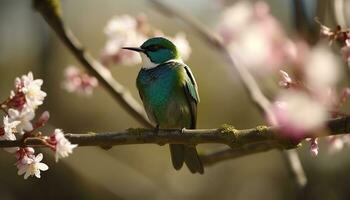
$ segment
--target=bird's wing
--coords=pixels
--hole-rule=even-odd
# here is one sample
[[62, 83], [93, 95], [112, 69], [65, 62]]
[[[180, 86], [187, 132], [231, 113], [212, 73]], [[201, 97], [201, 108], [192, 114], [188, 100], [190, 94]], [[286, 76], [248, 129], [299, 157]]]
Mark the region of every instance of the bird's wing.
[[199, 100], [198, 89], [196, 82], [192, 73], [189, 67], [185, 65], [184, 68], [186, 72], [187, 76], [186, 83], [186, 87], [191, 96], [196, 103], [199, 103], [200, 99]]
[[185, 82], [184, 89], [189, 106], [191, 110], [191, 118], [192, 120], [190, 129], [191, 128], [196, 128], [197, 112], [197, 105], [199, 102], [199, 98], [197, 85], [193, 75], [189, 67], [185, 65], [184, 68], [186, 73], [186, 77]]

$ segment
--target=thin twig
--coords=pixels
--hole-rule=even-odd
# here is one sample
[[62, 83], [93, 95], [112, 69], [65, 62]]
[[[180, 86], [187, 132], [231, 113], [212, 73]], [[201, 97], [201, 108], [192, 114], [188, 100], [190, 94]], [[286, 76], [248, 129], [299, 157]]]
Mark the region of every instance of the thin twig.
[[63, 43], [89, 72], [96, 77], [99, 81], [107, 90], [121, 105], [127, 112], [143, 125], [150, 128], [154, 126], [149, 122], [147, 117], [142, 106], [134, 99], [129, 91], [120, 83], [115, 80], [108, 69], [90, 55], [83, 47], [67, 26], [63, 22], [59, 13], [57, 13], [57, 5], [53, 5], [54, 0], [33, 0], [34, 6], [38, 12], [39, 12], [61, 40]]
[[284, 152], [283, 156], [282, 156], [286, 163], [291, 166], [289, 169], [290, 178], [291, 177], [295, 179], [294, 181], [299, 189], [302, 190], [304, 190], [303, 189], [307, 183], [307, 179], [301, 163], [298, 155], [297, 151], [293, 149], [294, 150], [289, 150]]

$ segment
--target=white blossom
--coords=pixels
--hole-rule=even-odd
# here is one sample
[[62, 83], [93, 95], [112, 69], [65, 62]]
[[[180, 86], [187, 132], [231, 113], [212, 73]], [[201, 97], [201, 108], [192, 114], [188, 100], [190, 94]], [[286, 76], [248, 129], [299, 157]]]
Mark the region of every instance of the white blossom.
[[120, 16], [114, 16], [107, 24], [104, 30], [105, 34], [110, 37], [115, 37], [115, 36], [119, 37], [121, 35], [127, 35], [129, 31], [135, 31], [133, 30], [137, 29], [137, 22], [135, 18], [128, 15], [122, 15]]
[[138, 24], [137, 19], [128, 15], [123, 15], [121, 16], [116, 16], [111, 19], [107, 24], [104, 31], [108, 38], [105, 46], [102, 51], [102, 62], [105, 64], [109, 64], [110, 62], [115, 63], [127, 65], [131, 65], [140, 63], [141, 61], [140, 57], [137, 52], [134, 52], [121, 49], [123, 47], [127, 46], [131, 47], [135, 47], [139, 46], [146, 40], [146, 36], [138, 29]]
[[57, 163], [60, 158], [64, 158], [69, 156], [69, 154], [72, 154], [74, 148], [75, 148], [79, 145], [73, 144], [71, 144], [69, 140], [66, 139], [64, 135], [62, 130], [56, 128], [53, 134], [53, 141], [55, 144], [55, 159]]
[[16, 80], [16, 85], [20, 87], [22, 92], [25, 94], [26, 101], [27, 105], [35, 109], [40, 105], [42, 104], [45, 97], [46, 97], [46, 93], [40, 89], [43, 83], [43, 79], [36, 79], [34, 80], [32, 72], [30, 72], [26, 75], [23, 75], [20, 80], [18, 77]]
[[221, 37], [222, 37], [223, 41], [225, 44], [229, 43], [242, 32], [247, 25], [253, 17], [253, 9], [252, 4], [246, 1], [241, 1], [236, 3], [232, 6], [226, 9], [223, 13], [220, 20], [218, 28], [218, 32]]
[[41, 162], [43, 158], [42, 152], [41, 154], [40, 152], [37, 156], [27, 157], [29, 156], [24, 156], [19, 162], [17, 166], [18, 168], [18, 175], [20, 175], [24, 174], [24, 179], [26, 179], [30, 176], [34, 176], [38, 178], [42, 177], [41, 176], [40, 173], [42, 172], [40, 171], [45, 171], [49, 169], [49, 168], [46, 164]]
[[340, 63], [338, 59], [331, 51], [327, 46], [321, 45], [317, 45], [311, 52], [305, 64], [305, 76], [307, 84], [313, 88], [311, 89], [318, 90], [325, 90], [334, 87], [339, 79], [340, 75]]
[[21, 122], [17, 121], [10, 121], [8, 117], [9, 116], [5, 116], [3, 120], [4, 127], [3, 128], [3, 135], [0, 135], [0, 140], [16, 140], [16, 136], [13, 134], [16, 132], [16, 128], [19, 124]]
[[253, 4], [246, 1], [240, 1], [227, 9], [222, 16], [221, 21], [219, 24], [218, 32], [222, 39], [224, 44], [229, 51], [233, 55], [248, 68], [260, 75], [273, 71], [278, 70], [291, 60], [294, 52], [295, 46], [287, 37], [277, 20], [272, 16], [266, 3], [259, 1]]
[[35, 116], [35, 114], [34, 110], [27, 106], [26, 106], [20, 111], [19, 111], [15, 109], [9, 109], [8, 112], [11, 121], [18, 121], [19, 123], [17, 127], [17, 132], [22, 134], [26, 131], [31, 131], [33, 130], [33, 126], [31, 122]]

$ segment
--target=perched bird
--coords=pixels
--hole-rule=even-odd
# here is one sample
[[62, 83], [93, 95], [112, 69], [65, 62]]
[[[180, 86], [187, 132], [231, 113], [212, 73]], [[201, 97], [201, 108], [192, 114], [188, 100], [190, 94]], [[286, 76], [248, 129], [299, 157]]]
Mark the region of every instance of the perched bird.
[[[137, 87], [145, 109], [150, 120], [160, 128], [184, 128], [195, 129], [196, 125], [197, 107], [199, 100], [197, 85], [190, 68], [182, 62], [180, 55], [175, 45], [167, 39], [160, 37], [154, 37], [146, 41], [139, 47], [123, 47], [126, 49], [139, 52], [141, 56], [143, 64], [142, 68], [139, 73], [137, 79]], [[204, 173], [203, 165], [198, 155], [195, 145], [170, 144], [170, 148], [172, 163], [175, 169], [179, 171], [184, 162], [192, 173]]]

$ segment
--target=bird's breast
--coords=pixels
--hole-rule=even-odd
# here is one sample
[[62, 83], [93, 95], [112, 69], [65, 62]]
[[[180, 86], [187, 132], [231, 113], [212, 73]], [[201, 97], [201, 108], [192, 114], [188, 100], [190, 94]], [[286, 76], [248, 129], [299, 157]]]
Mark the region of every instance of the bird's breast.
[[162, 71], [158, 72], [142, 74], [141, 73], [141, 77], [139, 77], [139, 89], [141, 93], [142, 91], [143, 98], [151, 104], [155, 106], [161, 106], [171, 99], [169, 99], [173, 94], [174, 90], [176, 90], [176, 82], [175, 77], [173, 77], [171, 73]]
[[159, 71], [153, 71], [145, 70], [140, 72], [137, 81], [137, 85], [146, 111], [150, 119], [161, 126], [166, 127], [171, 127], [186, 126], [181, 122], [182, 120], [189, 121], [186, 119], [189, 115], [189, 110], [184, 91], [180, 82], [178, 75], [175, 70], [174, 70], [170, 69], [167, 69]]

